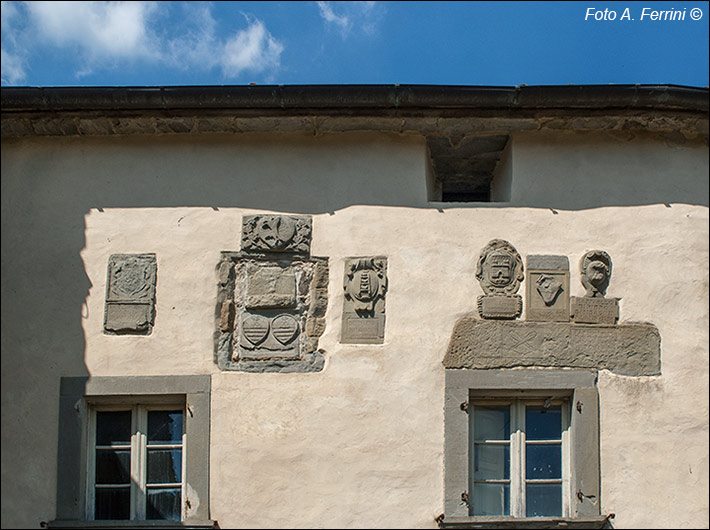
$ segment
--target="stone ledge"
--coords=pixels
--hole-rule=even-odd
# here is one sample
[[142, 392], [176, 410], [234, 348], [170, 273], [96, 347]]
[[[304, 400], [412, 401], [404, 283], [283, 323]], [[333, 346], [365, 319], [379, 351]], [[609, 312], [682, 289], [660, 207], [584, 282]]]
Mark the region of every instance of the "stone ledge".
[[442, 518], [437, 521], [439, 528], [480, 529], [550, 529], [555, 528], [596, 529], [611, 528], [609, 519], [614, 518], [614, 513], [604, 516], [573, 518], [542, 517], [528, 518], [496, 517], [460, 517]]
[[456, 322], [443, 362], [446, 369], [490, 369], [524, 367], [542, 367], [592, 369], [606, 369], [622, 375], [639, 376], [661, 375], [660, 351], [660, 334], [654, 324], [634, 323], [615, 325], [590, 325], [561, 322], [538, 322], [482, 320], [472, 316], [462, 318]]

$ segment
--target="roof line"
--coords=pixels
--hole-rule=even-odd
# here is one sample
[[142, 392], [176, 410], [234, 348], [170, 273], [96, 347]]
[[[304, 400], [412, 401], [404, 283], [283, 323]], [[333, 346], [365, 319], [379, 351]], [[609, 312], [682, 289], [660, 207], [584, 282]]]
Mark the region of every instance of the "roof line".
[[674, 110], [708, 113], [709, 107], [708, 88], [673, 85], [555, 85], [515, 86], [395, 85], [250, 85], [63, 87], [1, 87], [2, 112], [124, 111], [219, 110], [277, 110], [287, 114], [291, 111], [316, 110], [323, 112], [346, 110], [353, 113], [391, 109], [399, 111], [449, 109], [577, 109], [637, 109]]

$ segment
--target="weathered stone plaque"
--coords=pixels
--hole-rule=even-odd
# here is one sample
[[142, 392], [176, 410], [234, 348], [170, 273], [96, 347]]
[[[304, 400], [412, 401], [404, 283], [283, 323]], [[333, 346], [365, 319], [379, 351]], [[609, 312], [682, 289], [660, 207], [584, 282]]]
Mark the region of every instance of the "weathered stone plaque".
[[478, 261], [476, 275], [485, 294], [478, 297], [477, 303], [479, 314], [486, 319], [514, 319], [520, 316], [522, 309], [522, 298], [516, 294], [524, 277], [522, 261], [518, 252], [511, 244], [504, 240], [494, 239], [482, 250]]
[[217, 296], [215, 342], [215, 360], [222, 370], [235, 370], [257, 372], [301, 372], [322, 370], [325, 361], [318, 347], [318, 341], [325, 328], [325, 313], [327, 305], [328, 269], [327, 258], [309, 257], [311, 217], [276, 215], [244, 216], [241, 252], [222, 252], [222, 259], [217, 268], [218, 290]]
[[599, 324], [616, 324], [619, 318], [619, 312], [618, 299], [614, 298], [600, 298], [572, 297], [571, 304], [571, 314], [574, 322], [578, 323]]
[[580, 267], [581, 281], [587, 292], [584, 297], [572, 297], [570, 310], [572, 319], [576, 323], [599, 324], [616, 324], [619, 318], [619, 312], [618, 299], [614, 298], [606, 299], [605, 296], [612, 272], [612, 263], [609, 255], [603, 250], [593, 250], [586, 253], [580, 260]]
[[243, 217], [241, 249], [246, 252], [279, 252], [302, 253], [310, 253], [311, 229], [311, 218], [307, 216], [265, 215], [247, 215]]
[[569, 286], [570, 282], [569, 269], [569, 262], [567, 256], [547, 255], [531, 255], [526, 258], [526, 319], [533, 321], [569, 321], [570, 315], [570, 303]]
[[111, 334], [149, 334], [152, 330], [154, 319], [155, 292], [157, 269], [156, 254], [115, 254], [110, 256], [108, 264], [107, 283], [104, 322], [104, 332]]
[[341, 343], [354, 343], [375, 344], [384, 342], [385, 320], [385, 296], [387, 289], [387, 259], [383, 257], [371, 257], [369, 258], [351, 258], [347, 260], [345, 265], [344, 286], [345, 291], [341, 331]]

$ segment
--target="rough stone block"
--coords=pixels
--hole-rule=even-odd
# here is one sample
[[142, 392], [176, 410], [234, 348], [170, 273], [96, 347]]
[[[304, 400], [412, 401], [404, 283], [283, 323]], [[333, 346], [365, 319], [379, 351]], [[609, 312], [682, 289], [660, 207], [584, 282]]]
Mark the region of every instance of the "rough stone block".
[[247, 289], [245, 305], [248, 308], [287, 308], [296, 306], [296, 275], [293, 269], [275, 266], [250, 266], [247, 271], [246, 289]]
[[470, 316], [460, 319], [455, 325], [443, 363], [446, 368], [459, 369], [492, 369], [522, 367], [540, 367], [606, 369], [625, 375], [643, 376], [660, 374], [660, 336], [656, 327], [650, 324], [627, 324], [612, 326], [575, 324], [570, 322], [519, 322], [483, 320]]

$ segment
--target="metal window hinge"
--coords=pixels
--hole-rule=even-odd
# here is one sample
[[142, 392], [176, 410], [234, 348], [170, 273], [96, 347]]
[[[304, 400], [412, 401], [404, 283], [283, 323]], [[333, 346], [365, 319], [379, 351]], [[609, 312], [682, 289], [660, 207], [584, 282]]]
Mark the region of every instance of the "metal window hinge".
[[583, 405], [581, 401], [577, 401], [576, 406], [576, 410], [580, 413], [582, 413], [582, 409]]
[[584, 498], [590, 499], [593, 503], [596, 498], [596, 496], [594, 495], [588, 495], [584, 494], [581, 490], [579, 490], [575, 493], [577, 497], [580, 502], [584, 502]]
[[468, 402], [462, 402], [460, 405], [460, 409], [468, 414], [469, 404]]
[[468, 505], [469, 503], [468, 493], [465, 491], [463, 493], [462, 491], [461, 497], [462, 503]]

